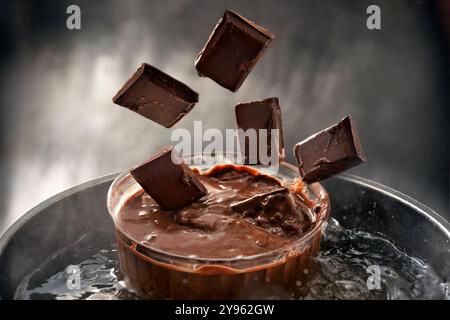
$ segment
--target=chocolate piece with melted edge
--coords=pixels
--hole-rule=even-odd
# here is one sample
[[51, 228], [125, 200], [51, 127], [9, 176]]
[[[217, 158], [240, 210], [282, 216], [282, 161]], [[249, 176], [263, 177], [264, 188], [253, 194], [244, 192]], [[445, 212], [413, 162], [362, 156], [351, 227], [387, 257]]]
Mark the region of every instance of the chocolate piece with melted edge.
[[300, 175], [305, 183], [312, 183], [327, 178], [360, 164], [366, 160], [356, 129], [350, 116], [346, 116], [339, 123], [324, 130], [316, 134], [297, 144], [294, 148], [294, 153], [298, 162]]
[[[273, 97], [264, 100], [238, 104], [235, 107], [236, 120], [238, 128], [244, 130], [244, 136], [241, 131], [239, 138], [242, 147], [245, 147], [245, 151], [243, 154], [246, 164], [261, 164], [260, 151], [260, 141], [259, 130], [263, 129], [267, 129], [266, 146], [267, 153], [266, 156], [271, 159], [272, 157], [272, 152], [276, 152], [278, 159], [280, 162], [285, 159], [285, 154], [283, 133], [282, 126], [281, 111], [278, 98]], [[252, 159], [251, 152], [251, 147], [248, 140], [245, 136], [245, 131], [249, 129], [256, 129], [256, 140], [257, 144], [255, 149], [256, 153], [256, 159]], [[271, 139], [276, 137], [272, 137], [272, 129], [278, 130], [278, 142], [277, 150], [271, 150], [272, 144]]]
[[147, 193], [158, 203], [161, 208], [168, 210], [174, 210], [190, 204], [196, 201], [208, 193], [206, 189], [192, 170], [185, 164], [172, 146], [165, 148], [141, 165], [131, 170], [131, 174]]
[[238, 90], [246, 78], [265, 51], [271, 41], [275, 36], [267, 30], [236, 13], [230, 10], [226, 10], [223, 16], [219, 21], [209, 38], [206, 44], [197, 57], [195, 66], [200, 76], [208, 77], [220, 85], [234, 92]]
[[176, 123], [190, 111], [198, 101], [198, 94], [187, 86], [161, 71], [144, 62], [113, 98], [114, 103], [129, 109], [167, 128], [171, 127]]
[[272, 228], [272, 232], [278, 232], [280, 227], [286, 234], [295, 234], [300, 235], [311, 227], [311, 223], [297, 207], [294, 197], [287, 188], [281, 188], [273, 191], [261, 194], [258, 194], [248, 199], [232, 204], [231, 208], [237, 212], [241, 213], [245, 217], [249, 217], [253, 218], [256, 224], [264, 228]]
[[251, 215], [261, 208], [262, 203], [267, 197], [278, 194], [287, 192], [287, 188], [282, 188], [261, 194], [257, 194], [247, 199], [231, 204], [231, 208], [236, 211], [244, 215], [244, 216]]

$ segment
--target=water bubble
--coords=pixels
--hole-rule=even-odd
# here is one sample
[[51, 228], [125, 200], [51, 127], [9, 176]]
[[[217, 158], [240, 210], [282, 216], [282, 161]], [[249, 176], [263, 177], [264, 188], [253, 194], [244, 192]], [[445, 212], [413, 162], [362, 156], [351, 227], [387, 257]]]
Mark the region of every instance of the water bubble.
[[157, 235], [155, 232], [153, 232], [149, 234], [144, 238], [148, 241], [151, 241], [155, 239], [156, 239]]
[[[345, 229], [334, 219], [330, 219], [321, 246], [321, 251], [313, 261], [313, 267], [299, 271], [300, 280], [296, 278], [293, 292], [284, 293], [283, 297], [310, 299], [449, 299], [449, 283], [443, 279], [425, 262], [402, 251], [391, 241], [379, 234], [376, 235], [361, 231]], [[129, 290], [126, 280], [120, 279], [116, 245], [102, 247], [86, 256], [85, 260], [78, 263], [81, 273], [81, 288], [77, 290], [69, 290], [66, 284], [67, 276], [65, 265], [58, 271], [54, 272], [55, 260], [79, 255], [80, 248], [87, 248], [98, 242], [93, 234], [92, 238], [86, 237], [86, 243], [77, 243], [72, 249], [68, 248], [43, 264], [35, 271], [23, 279], [15, 296], [20, 299], [54, 297], [58, 299], [107, 299], [111, 298], [124, 299], [136, 299], [137, 297]], [[367, 273], [367, 268], [372, 265], [380, 266], [381, 289], [368, 290], [367, 284], [368, 277], [375, 275]], [[188, 285], [187, 279], [181, 279], [182, 283]], [[198, 255], [192, 255], [188, 258], [197, 259]], [[48, 273], [48, 279], [41, 276]], [[151, 232], [149, 237], [154, 239]], [[68, 265], [74, 261], [67, 261]]]
[[139, 217], [143, 217], [147, 216], [149, 212], [144, 210], [140, 210], [138, 214]]

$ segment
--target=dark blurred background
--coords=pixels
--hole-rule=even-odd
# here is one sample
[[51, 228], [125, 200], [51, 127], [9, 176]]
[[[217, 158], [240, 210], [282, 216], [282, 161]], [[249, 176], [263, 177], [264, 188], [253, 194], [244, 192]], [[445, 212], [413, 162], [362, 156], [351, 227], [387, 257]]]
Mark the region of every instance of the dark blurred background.
[[[204, 128], [234, 128], [233, 105], [244, 101], [278, 96], [282, 105], [286, 144], [289, 150], [298, 141], [336, 122], [345, 114], [353, 114], [369, 161], [350, 172], [388, 185], [421, 201], [448, 219], [449, 212], [449, 102], [448, 1], [342, 1], [336, 0], [286, 1], [213, 1], [209, 0], [137, 1], [58, 1], [0, 1], [0, 105], [1, 109], [0, 180], [0, 232], [27, 210], [52, 195], [76, 184], [112, 172], [122, 170], [144, 160], [162, 145], [169, 144], [171, 131], [113, 104], [110, 99], [141, 62], [148, 62], [186, 83], [200, 93], [200, 102], [193, 111], [173, 128], [192, 128], [194, 120], [204, 120]], [[193, 67], [195, 57], [226, 8], [233, 9], [272, 31], [277, 37], [237, 94], [233, 94], [205, 78], [199, 78]], [[66, 7], [74, 3], [81, 7], [81, 30], [70, 31], [66, 27]], [[381, 30], [368, 30], [366, 9], [371, 3], [381, 7]], [[289, 161], [293, 161], [292, 153], [288, 150]]]

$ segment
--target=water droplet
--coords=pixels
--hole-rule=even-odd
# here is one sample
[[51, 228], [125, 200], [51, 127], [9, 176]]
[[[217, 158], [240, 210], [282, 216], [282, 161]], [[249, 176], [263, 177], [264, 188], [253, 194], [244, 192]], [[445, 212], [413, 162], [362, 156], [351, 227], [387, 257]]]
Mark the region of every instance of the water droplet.
[[157, 236], [158, 235], [154, 232], [153, 232], [149, 234], [148, 234], [145, 239], [148, 241], [150, 241], [154, 240]]
[[143, 217], [147, 215], [148, 215], [149, 212], [144, 210], [140, 210], [142, 211], [139, 211], [138, 215], [139, 217]]

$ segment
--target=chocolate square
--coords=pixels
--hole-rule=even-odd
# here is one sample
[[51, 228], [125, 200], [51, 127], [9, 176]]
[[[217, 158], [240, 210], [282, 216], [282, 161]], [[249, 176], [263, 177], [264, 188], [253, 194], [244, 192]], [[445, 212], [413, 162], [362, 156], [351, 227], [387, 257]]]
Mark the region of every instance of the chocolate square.
[[251, 21], [230, 10], [226, 10], [223, 16], [219, 21], [209, 38], [206, 44], [197, 57], [195, 66], [200, 76], [208, 77], [220, 85], [234, 92], [238, 90], [246, 78], [263, 54], [271, 41], [275, 37], [272, 33]]
[[161, 71], [148, 64], [143, 63], [132, 76], [123, 86], [113, 98], [114, 103], [129, 109], [167, 128], [171, 127], [189, 112], [198, 101], [198, 94], [194, 91], [184, 84]]
[[163, 149], [157, 154], [139, 166], [131, 170], [131, 174], [134, 178], [149, 195], [165, 210], [175, 210], [192, 203], [196, 201], [208, 193], [207, 191], [194, 172], [186, 165], [173, 147], [170, 146]]
[[339, 123], [324, 130], [312, 136], [297, 144], [294, 148], [294, 153], [299, 164], [299, 171], [300, 175], [306, 183], [312, 183], [327, 178], [360, 164], [366, 160], [356, 129], [350, 116], [346, 116]]
[[259, 150], [260, 142], [258, 130], [263, 129], [267, 129], [267, 157], [272, 157], [271, 142], [271, 129], [279, 129], [279, 143], [278, 150], [273, 151], [278, 153], [278, 160], [281, 161], [285, 159], [285, 154], [283, 133], [282, 126], [281, 111], [278, 98], [272, 97], [261, 101], [257, 101], [239, 104], [235, 106], [236, 120], [238, 128], [243, 130], [254, 129], [257, 131], [257, 159], [250, 159], [250, 150], [248, 140], [243, 141], [244, 138], [241, 134], [240, 139], [241, 146], [245, 145], [245, 151], [243, 154], [246, 164], [261, 163], [259, 155]]

